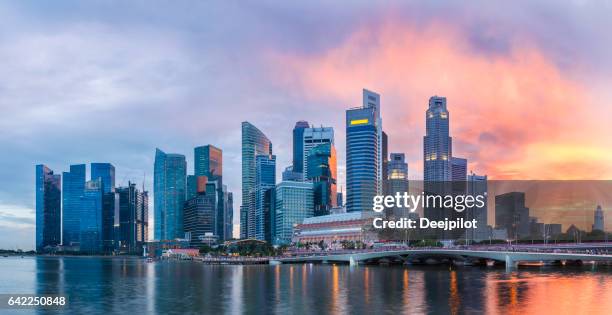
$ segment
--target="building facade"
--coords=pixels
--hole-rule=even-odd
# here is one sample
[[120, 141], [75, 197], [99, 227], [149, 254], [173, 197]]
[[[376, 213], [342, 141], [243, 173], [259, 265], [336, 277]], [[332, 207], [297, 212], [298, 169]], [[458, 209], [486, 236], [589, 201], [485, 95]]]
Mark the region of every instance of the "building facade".
[[472, 196], [483, 195], [485, 196], [484, 201], [484, 207], [475, 207], [466, 209], [466, 219], [469, 220], [476, 219], [477, 223], [477, 228], [473, 229], [466, 229], [466, 239], [474, 241], [481, 241], [489, 239], [488, 220], [488, 202], [486, 197], [488, 193], [487, 175], [479, 175], [471, 173], [467, 178], [467, 193]]
[[347, 188], [346, 204], [348, 212], [371, 210], [373, 197], [382, 193], [382, 120], [380, 114], [380, 95], [364, 89], [363, 94], [363, 107], [353, 108], [346, 111], [346, 182]]
[[249, 122], [242, 122], [242, 204], [240, 208], [240, 238], [256, 238], [256, 155], [272, 155], [272, 143], [261, 131]]
[[316, 216], [329, 214], [330, 209], [337, 206], [336, 193], [337, 195], [337, 164], [336, 151], [333, 143], [325, 143], [312, 148], [308, 153], [307, 162], [307, 168], [306, 180], [313, 182], [314, 196], [314, 215]]
[[292, 171], [299, 173], [303, 173], [303, 162], [304, 164], [303, 157], [304, 152], [303, 145], [303, 141], [304, 129], [311, 127], [307, 121], [298, 121], [295, 125], [293, 131], [293, 166]]
[[595, 211], [594, 216], [594, 223], [592, 227], [593, 231], [597, 230], [601, 231], [605, 231], [604, 220], [604, 214], [601, 206], [599, 205], [598, 205]]
[[293, 232], [293, 227], [300, 223], [305, 219], [314, 215], [313, 192], [313, 184], [309, 182], [297, 182], [283, 181], [276, 186], [275, 197], [275, 224], [273, 244], [279, 245], [291, 243]]
[[63, 205], [62, 216], [62, 244], [67, 247], [78, 246], [80, 241], [80, 231], [81, 205], [81, 198], [83, 197], [86, 179], [86, 164], [80, 164], [76, 165], [70, 165], [70, 172], [63, 172], [63, 192], [62, 201]]
[[61, 175], [52, 173], [54, 172], [46, 166], [41, 164], [36, 166], [36, 233], [35, 237], [36, 245], [36, 251], [40, 253], [46, 251], [46, 248], [50, 249], [56, 247], [61, 244]]
[[116, 235], [117, 241], [115, 249], [121, 253], [136, 254], [141, 254], [144, 246], [148, 240], [148, 193], [145, 191], [139, 191], [134, 183], [128, 182], [128, 186], [116, 188], [119, 200], [118, 217], [116, 221]]
[[256, 227], [255, 238], [259, 240], [272, 241], [272, 235], [273, 229], [272, 225], [274, 221], [273, 217], [275, 200], [273, 198], [276, 185], [276, 156], [272, 155], [258, 155], [256, 159], [256, 210], [255, 214], [256, 220]]
[[[398, 193], [403, 194], [404, 192], [408, 192], [409, 187], [408, 176], [408, 165], [405, 160], [405, 154], [401, 153], [390, 153], [390, 159], [387, 165], [387, 171], [386, 173], [388, 177], [386, 183], [386, 194], [394, 196]], [[389, 209], [395, 217], [408, 217], [409, 213], [406, 208], [392, 208], [394, 209]]]
[[103, 191], [102, 178], [97, 178], [99, 179], [87, 181], [84, 188], [83, 194], [80, 199], [79, 235], [79, 248], [81, 252], [94, 253], [98, 253], [102, 251], [103, 222], [102, 218], [103, 214]]
[[212, 235], [216, 235], [216, 192], [214, 184], [209, 188], [207, 183], [203, 189], [199, 189], [196, 196], [186, 201], [184, 208], [184, 227], [191, 247], [198, 248], [208, 243], [205, 240]]
[[186, 160], [184, 155], [178, 154], [168, 154], [157, 148], [156, 150], [154, 169], [154, 238], [157, 240], [169, 240], [184, 237], [183, 220], [183, 210], [186, 194]]
[[102, 228], [102, 241], [103, 251], [109, 253], [114, 249], [114, 220], [116, 198], [115, 189], [115, 167], [110, 163], [91, 163], [91, 180], [95, 180], [100, 179], [102, 186], [103, 193]]
[[308, 157], [312, 149], [322, 144], [329, 144], [334, 145], [334, 132], [333, 128], [329, 127], [315, 127], [311, 128], [305, 128], [303, 132], [303, 141], [302, 148], [303, 152], [302, 163], [303, 163], [302, 168], [303, 179], [307, 179], [308, 167]]
[[451, 168], [452, 144], [452, 139], [449, 133], [449, 112], [447, 109], [447, 103], [445, 97], [432, 96], [429, 101], [429, 106], [426, 112], [426, 134], [423, 139], [424, 147], [424, 181], [431, 182], [449, 181], [452, 179]]
[[525, 193], [521, 192], [511, 192], [495, 196], [495, 222], [496, 228], [503, 228], [507, 230], [509, 238], [515, 240], [529, 236], [530, 232], [529, 209], [525, 205]]

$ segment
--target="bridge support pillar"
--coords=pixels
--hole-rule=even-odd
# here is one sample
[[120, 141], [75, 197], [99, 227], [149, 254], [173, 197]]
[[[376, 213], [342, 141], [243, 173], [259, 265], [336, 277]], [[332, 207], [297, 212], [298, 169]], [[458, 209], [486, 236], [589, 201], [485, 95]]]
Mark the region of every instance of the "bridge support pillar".
[[505, 259], [506, 268], [516, 268], [518, 265], [518, 261], [513, 260], [511, 256], [506, 254]]
[[355, 260], [353, 256], [350, 256], [349, 259], [349, 265], [352, 266], [358, 266], [358, 261]]

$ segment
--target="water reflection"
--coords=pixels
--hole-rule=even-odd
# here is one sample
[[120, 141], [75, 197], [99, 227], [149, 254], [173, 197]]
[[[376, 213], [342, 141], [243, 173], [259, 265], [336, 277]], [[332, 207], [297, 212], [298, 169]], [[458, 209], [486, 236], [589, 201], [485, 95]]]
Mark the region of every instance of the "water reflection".
[[139, 314], [144, 312], [152, 314], [195, 313], [209, 314], [304, 313], [338, 314], [381, 312], [411, 314], [434, 313], [454, 314], [473, 313], [504, 314], [580, 313], [607, 314], [612, 308], [612, 267], [558, 267], [526, 268], [507, 273], [504, 269], [471, 267], [450, 269], [446, 267], [366, 266], [351, 267], [343, 265], [212, 266], [191, 262], [165, 262], [147, 263], [139, 259], [99, 258], [41, 258], [31, 259], [0, 259], [0, 293], [68, 294], [71, 313]]

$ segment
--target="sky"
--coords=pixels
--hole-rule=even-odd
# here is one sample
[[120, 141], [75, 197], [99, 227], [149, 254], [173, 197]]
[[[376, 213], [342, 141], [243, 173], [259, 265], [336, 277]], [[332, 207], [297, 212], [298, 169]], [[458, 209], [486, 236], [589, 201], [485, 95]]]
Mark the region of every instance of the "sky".
[[189, 174], [193, 171], [193, 147], [210, 143], [224, 150], [224, 181], [234, 193], [235, 218], [239, 210], [241, 179], [240, 122], [248, 120], [272, 140], [279, 174], [291, 162], [291, 131], [297, 119], [335, 128], [340, 185], [344, 186], [344, 110], [361, 104], [361, 89], [366, 88], [380, 93], [383, 127], [389, 136], [389, 152], [406, 152], [411, 179], [422, 179], [422, 141], [427, 101], [431, 95], [447, 96], [454, 155], [467, 158], [469, 170], [497, 179], [612, 179], [612, 107], [609, 101], [612, 97], [612, 3], [602, 1], [516, 1], [503, 3], [487, 1], [337, 1], [332, 3], [320, 1], [177, 1], [2, 1], [0, 9], [0, 178], [0, 248], [34, 248], [35, 164], [46, 164], [57, 173], [67, 171], [71, 163], [111, 162], [117, 169], [117, 186], [135, 182], [151, 191], [155, 148], [187, 155]]

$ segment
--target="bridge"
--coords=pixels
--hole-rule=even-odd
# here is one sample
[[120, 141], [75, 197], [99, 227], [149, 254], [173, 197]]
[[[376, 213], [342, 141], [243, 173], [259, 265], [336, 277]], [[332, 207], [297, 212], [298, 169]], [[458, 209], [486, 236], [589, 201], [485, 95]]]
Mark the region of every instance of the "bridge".
[[606, 252], [605, 254], [598, 254], [587, 252], [576, 252], [536, 251], [533, 249], [495, 250], [461, 249], [443, 248], [432, 248], [422, 249], [406, 248], [404, 249], [370, 250], [334, 253], [335, 252], [323, 252], [279, 258], [270, 261], [271, 264], [288, 263], [304, 263], [321, 262], [325, 263], [334, 262], [348, 263], [351, 265], [357, 265], [361, 263], [384, 260], [398, 260], [406, 262], [414, 259], [443, 258], [459, 261], [474, 260], [490, 260], [505, 263], [507, 267], [516, 267], [519, 262], [589, 261], [601, 261], [612, 262], [612, 256]]

